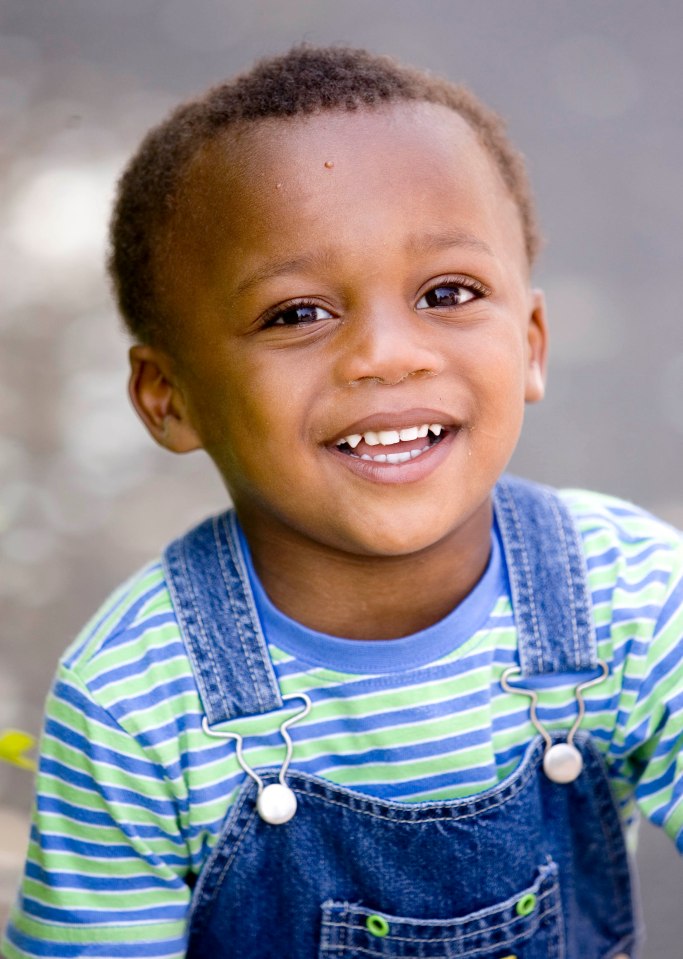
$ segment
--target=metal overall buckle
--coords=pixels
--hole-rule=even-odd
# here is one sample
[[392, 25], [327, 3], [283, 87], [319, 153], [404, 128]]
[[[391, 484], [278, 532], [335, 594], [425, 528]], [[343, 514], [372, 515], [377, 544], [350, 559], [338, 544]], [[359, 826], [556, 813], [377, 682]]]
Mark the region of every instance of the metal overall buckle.
[[296, 814], [297, 802], [295, 794], [285, 782], [285, 777], [293, 754], [293, 744], [288, 731], [291, 726], [308, 715], [312, 707], [310, 698], [304, 693], [282, 696], [283, 701], [299, 699], [304, 701], [304, 708], [287, 719], [281, 724], [279, 730], [286, 745], [286, 754], [278, 776], [278, 782], [265, 786], [260, 776], [247, 764], [243, 754], [243, 736], [236, 732], [220, 732], [212, 730], [205, 715], [202, 719], [202, 729], [207, 735], [220, 739], [236, 741], [236, 758], [243, 771], [257, 784], [258, 790], [256, 806], [259, 815], [265, 822], [275, 825], [286, 823]]
[[599, 661], [598, 665], [602, 675], [580, 683], [575, 688], [574, 692], [578, 705], [578, 713], [565, 741], [553, 744], [551, 737], [538, 718], [537, 712], [538, 694], [536, 690], [510, 685], [509, 678], [514, 674], [521, 674], [521, 668], [514, 666], [506, 669], [501, 678], [501, 686], [506, 692], [527, 695], [531, 700], [530, 717], [534, 726], [544, 739], [545, 745], [543, 760], [543, 769], [546, 776], [553, 782], [565, 784], [575, 781], [583, 770], [583, 760], [580, 752], [572, 742], [585, 714], [584, 691], [602, 682], [608, 674], [609, 669], [605, 661]]

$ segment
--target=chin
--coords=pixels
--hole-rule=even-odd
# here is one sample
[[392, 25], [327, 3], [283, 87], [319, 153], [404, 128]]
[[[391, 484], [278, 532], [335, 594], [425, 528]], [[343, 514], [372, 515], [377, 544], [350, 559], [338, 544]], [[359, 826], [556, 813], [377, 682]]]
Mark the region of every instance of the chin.
[[369, 522], [363, 536], [353, 536], [354, 551], [366, 556], [383, 557], [404, 557], [419, 553], [437, 545], [444, 539], [448, 537], [449, 531], [444, 529], [441, 536], [437, 528], [426, 520], [413, 527], [409, 524], [400, 523], [382, 525], [377, 523]]

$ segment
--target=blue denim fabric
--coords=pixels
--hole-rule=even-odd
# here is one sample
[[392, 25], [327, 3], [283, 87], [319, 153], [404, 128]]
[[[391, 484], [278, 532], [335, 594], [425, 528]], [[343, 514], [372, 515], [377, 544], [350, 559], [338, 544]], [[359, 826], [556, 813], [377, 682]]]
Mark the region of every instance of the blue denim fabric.
[[[583, 773], [571, 784], [552, 783], [542, 772], [543, 740], [536, 737], [515, 772], [496, 787], [470, 798], [438, 802], [406, 803], [380, 800], [296, 771], [296, 759], [286, 778], [298, 801], [296, 816], [284, 825], [269, 825], [257, 815], [255, 782], [247, 778], [195, 887], [189, 933], [188, 959], [360, 959], [364, 957], [446, 959], [606, 959], [622, 951], [637, 956], [638, 938], [634, 920], [628, 857], [602, 759], [588, 737], [580, 732], [574, 740], [584, 759]], [[277, 708], [282, 702], [256, 614], [230, 513], [207, 522], [170, 547], [166, 557], [167, 576], [210, 724]], [[523, 678], [562, 672], [594, 674], [597, 656], [581, 544], [566, 508], [552, 491], [506, 476], [497, 486], [493, 500], [511, 582]], [[277, 780], [278, 770], [258, 770], [266, 785]]]
[[230, 512], [207, 520], [168, 547], [164, 555], [164, 568], [175, 611], [188, 652], [206, 716], [211, 726], [232, 718], [269, 712], [281, 708], [283, 703], [265, 642], [240, 548], [234, 512]]

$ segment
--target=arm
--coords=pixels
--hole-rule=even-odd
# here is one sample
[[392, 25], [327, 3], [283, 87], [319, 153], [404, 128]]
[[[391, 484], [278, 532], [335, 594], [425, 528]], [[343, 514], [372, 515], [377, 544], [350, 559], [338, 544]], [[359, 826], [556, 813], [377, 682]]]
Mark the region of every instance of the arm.
[[655, 824], [663, 827], [683, 855], [683, 558], [679, 549], [678, 559], [670, 579], [653, 634], [637, 673], [632, 674], [622, 700], [622, 709], [625, 716], [623, 743], [625, 751], [625, 766], [631, 779], [635, 784], [635, 797], [641, 811]]
[[32, 829], [23, 883], [2, 947], [7, 958], [84, 956], [141, 957], [180, 957], [184, 955], [186, 918], [191, 894], [184, 878], [189, 870], [189, 852], [180, 828], [176, 802], [163, 769], [149, 758], [141, 744], [103, 709], [80, 678], [63, 665], [47, 703]]

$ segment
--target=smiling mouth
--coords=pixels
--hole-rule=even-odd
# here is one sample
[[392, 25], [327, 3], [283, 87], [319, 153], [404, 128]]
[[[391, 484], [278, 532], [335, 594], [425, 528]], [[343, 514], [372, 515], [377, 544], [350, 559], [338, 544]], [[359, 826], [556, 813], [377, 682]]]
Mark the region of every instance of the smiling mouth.
[[408, 462], [418, 458], [443, 440], [449, 432], [449, 428], [437, 423], [418, 425], [398, 430], [392, 429], [372, 431], [367, 431], [361, 434], [350, 434], [339, 439], [334, 446], [338, 451], [353, 458], [381, 464], [385, 463], [396, 465]]

